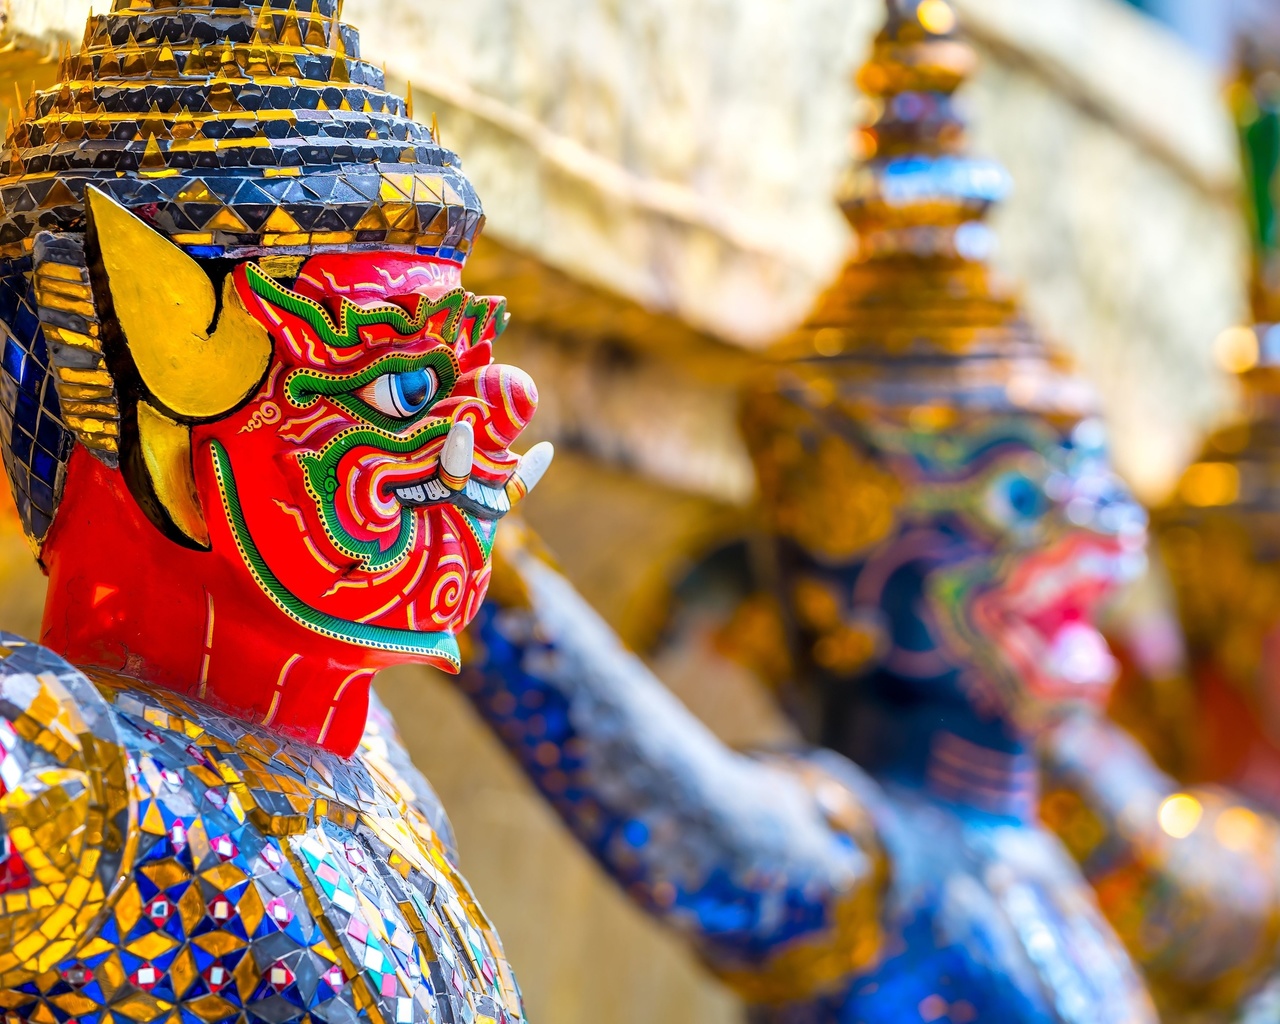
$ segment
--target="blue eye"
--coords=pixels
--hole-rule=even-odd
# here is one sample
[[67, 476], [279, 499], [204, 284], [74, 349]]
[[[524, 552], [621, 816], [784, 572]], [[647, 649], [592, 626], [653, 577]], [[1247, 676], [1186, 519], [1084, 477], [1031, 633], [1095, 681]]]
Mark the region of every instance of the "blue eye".
[[1009, 526], [1025, 526], [1041, 518], [1048, 510], [1050, 503], [1041, 485], [1023, 473], [1011, 472], [1000, 475], [992, 484], [986, 497], [987, 511], [996, 521]]
[[1024, 477], [1016, 477], [1008, 482], [1006, 491], [1009, 504], [1018, 515], [1024, 518], [1038, 517], [1044, 510], [1044, 495], [1040, 488], [1028, 479]]
[[401, 419], [409, 418], [423, 411], [433, 400], [438, 389], [438, 379], [435, 371], [429, 368], [386, 374], [356, 391], [356, 395], [370, 406], [388, 416]]
[[413, 415], [422, 410], [434, 394], [435, 386], [434, 373], [426, 369], [391, 375], [391, 389], [397, 405], [403, 415]]

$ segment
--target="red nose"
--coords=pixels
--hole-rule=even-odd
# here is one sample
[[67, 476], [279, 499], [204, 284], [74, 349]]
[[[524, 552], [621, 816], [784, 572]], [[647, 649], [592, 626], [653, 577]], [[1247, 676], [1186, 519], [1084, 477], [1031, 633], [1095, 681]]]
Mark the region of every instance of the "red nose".
[[537, 388], [529, 375], [516, 367], [500, 364], [492, 364], [480, 370], [475, 379], [476, 395], [489, 405], [492, 415], [487, 429], [492, 439], [504, 448], [512, 444], [528, 424], [536, 411], [538, 400]]

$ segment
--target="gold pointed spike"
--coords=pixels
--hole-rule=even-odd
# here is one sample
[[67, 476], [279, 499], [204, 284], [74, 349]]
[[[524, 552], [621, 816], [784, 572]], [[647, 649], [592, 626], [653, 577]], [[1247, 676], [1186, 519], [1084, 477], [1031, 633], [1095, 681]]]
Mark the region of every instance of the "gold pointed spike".
[[55, 100], [55, 109], [60, 113], [66, 113], [72, 109], [74, 102], [73, 94], [69, 82], [63, 81], [58, 89]]
[[298, 13], [296, 0], [291, 0], [280, 35], [280, 44], [292, 48], [302, 48], [303, 40]]
[[368, 210], [357, 224], [355, 231], [387, 231], [390, 226], [385, 213], [380, 205], [374, 204]]
[[204, 180], [196, 179], [180, 189], [176, 197], [179, 202], [198, 202], [207, 203], [216, 201]]
[[119, 57], [114, 47], [108, 42], [101, 55], [97, 75], [99, 79], [118, 77], [121, 72]]
[[220, 59], [219, 77], [239, 79], [241, 75], [241, 69], [234, 50], [230, 44], [225, 44]]
[[274, 45], [277, 41], [274, 14], [271, 4], [264, 0], [259, 15], [252, 40], [252, 44], [265, 46]]
[[[139, 120], [139, 134], [154, 139], [171, 139], [166, 118], [159, 108], [157, 103], [153, 101], [149, 113]], [[162, 156], [158, 164], [146, 162], [156, 159], [149, 145], [142, 166], [147, 169], [156, 169], [165, 165]], [[155, 152], [159, 153], [158, 145]]]
[[197, 40], [194, 47], [189, 53], [183, 70], [186, 77], [207, 74], [206, 53], [200, 42]]
[[330, 30], [330, 45], [334, 55], [330, 78], [331, 82], [342, 84], [349, 84], [351, 80], [346, 58], [346, 48], [341, 29], [337, 8], [335, 8]]
[[313, 0], [311, 11], [308, 20], [308, 26], [305, 44], [309, 47], [319, 50], [327, 49], [328, 43], [325, 33], [325, 20], [321, 12], [318, 0]]
[[79, 80], [92, 79], [94, 74], [94, 67], [92, 57], [87, 46], [82, 45], [77, 57], [76, 78]]
[[201, 267], [176, 246], [102, 192], [91, 187], [85, 191], [90, 221], [90, 242], [107, 284], [114, 314], [143, 384], [168, 413], [193, 420], [212, 419], [228, 413], [257, 388], [268, 368], [273, 347], [268, 333], [241, 305], [230, 274], [224, 283], [221, 314], [214, 320], [218, 305], [213, 285]]
[[432, 113], [431, 132], [432, 138], [435, 145], [440, 146], [442, 145], [440, 136], [440, 132], [438, 124], [437, 114], [434, 112]]
[[164, 155], [154, 134], [149, 134], [143, 157], [139, 165], [140, 170], [161, 170], [166, 168], [167, 164]]
[[293, 233], [300, 233], [302, 229], [295, 219], [282, 207], [276, 207], [263, 225], [263, 230], [267, 232], [286, 234]]
[[249, 49], [249, 57], [245, 72], [252, 79], [265, 78], [270, 77], [272, 73], [269, 61], [269, 51], [266, 46], [254, 45]]
[[212, 109], [220, 113], [226, 113], [238, 108], [238, 104], [229, 82], [219, 72], [219, 77], [214, 80], [209, 89], [208, 101]]
[[65, 182], [59, 179], [54, 184], [38, 208], [43, 209], [52, 209], [75, 204], [77, 200]]
[[[184, 105], [179, 111], [170, 129], [172, 138], [179, 141], [195, 138], [200, 132], [203, 123], [193, 115], [188, 107]], [[181, 192], [178, 199], [182, 198]], [[198, 183], [203, 185], [203, 181]]]
[[166, 77], [178, 77], [179, 71], [174, 52], [169, 44], [165, 43], [157, 56], [152, 70], [157, 76]]
[[414, 120], [414, 110], [413, 87], [412, 82], [408, 80], [405, 99], [406, 115], [408, 119]]
[[278, 49], [272, 51], [273, 73], [276, 77], [302, 79], [303, 75], [292, 54], [286, 51], [282, 52]]
[[204, 225], [205, 231], [222, 231], [234, 234], [250, 234], [250, 229], [241, 217], [231, 208], [225, 206]]
[[209, 534], [199, 501], [195, 484], [191, 447], [190, 427], [166, 416], [143, 400], [137, 407], [138, 442], [152, 492], [176, 528], [186, 537], [206, 549], [210, 546]]
[[126, 76], [142, 76], [148, 73], [147, 54], [141, 48], [131, 31], [122, 52], [121, 63], [121, 73]]

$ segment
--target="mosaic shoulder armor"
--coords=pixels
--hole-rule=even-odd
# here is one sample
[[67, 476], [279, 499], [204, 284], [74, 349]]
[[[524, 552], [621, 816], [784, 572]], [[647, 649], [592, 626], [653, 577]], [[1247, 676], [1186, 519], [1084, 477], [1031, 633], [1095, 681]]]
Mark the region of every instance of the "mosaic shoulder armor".
[[130, 679], [96, 675], [91, 679], [40, 646], [0, 633], [0, 817], [3, 823], [0, 1006], [12, 1020], [45, 1022], [170, 1020], [235, 1021], [349, 1021], [514, 1024], [522, 1019], [520, 994], [493, 930], [455, 867], [448, 825], [433, 794], [409, 762], [383, 711], [376, 709], [360, 751], [351, 760], [287, 739]]

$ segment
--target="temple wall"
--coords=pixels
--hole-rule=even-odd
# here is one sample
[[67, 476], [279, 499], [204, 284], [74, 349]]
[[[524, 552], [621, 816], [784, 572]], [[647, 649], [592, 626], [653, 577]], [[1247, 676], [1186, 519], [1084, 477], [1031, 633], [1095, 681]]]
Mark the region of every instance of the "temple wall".
[[[758, 348], [798, 319], [851, 244], [831, 203], [860, 106], [848, 83], [874, 31], [880, 0], [652, 0], [624, 5], [600, 0], [348, 0], [346, 16], [364, 28], [367, 52], [387, 61], [391, 78], [412, 79], [419, 117], [438, 112], [445, 143], [459, 150], [488, 207], [490, 239], [471, 267], [473, 288], [509, 294], [515, 318], [506, 352], [536, 373], [547, 399], [531, 434], [553, 437], [567, 452], [526, 510], [588, 595], [634, 641], [650, 634], [663, 589], [684, 558], [741, 521], [752, 483], [734, 428], [734, 388]], [[1034, 315], [1077, 355], [1103, 388], [1122, 466], [1147, 495], [1158, 493], [1230, 396], [1208, 359], [1213, 335], [1245, 314], [1244, 237], [1236, 211], [1233, 138], [1208, 75], [1156, 26], [1108, 0], [959, 0], [986, 58], [969, 92], [977, 148], [1003, 159], [1015, 176], [1017, 190], [996, 221], [1003, 268], [1023, 281]], [[416, 760], [440, 791], [460, 833], [465, 871], [498, 924], [526, 991], [532, 1019], [563, 1024], [725, 1024], [742, 1018], [738, 1003], [603, 881], [442, 677], [406, 670], [380, 681], [380, 689], [406, 727]], [[9, 31], [23, 46], [0, 56], [0, 101], [54, 74], [43, 47], [80, 36], [88, 1], [8, 0]], [[672, 687], [729, 739], [745, 742], [783, 729], [770, 708], [744, 681], [685, 671]], [[11, 524], [0, 532], [0, 626], [34, 633], [43, 582]]]

